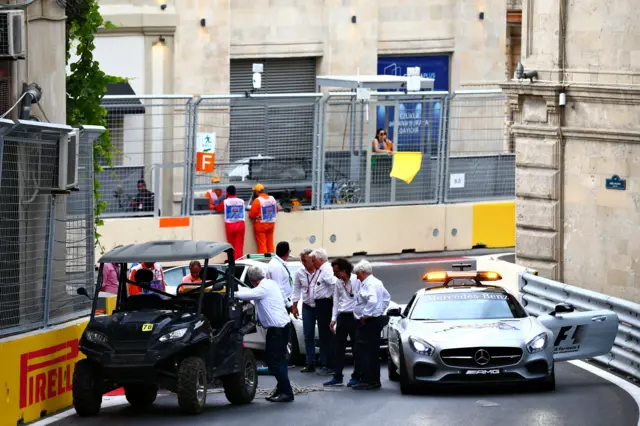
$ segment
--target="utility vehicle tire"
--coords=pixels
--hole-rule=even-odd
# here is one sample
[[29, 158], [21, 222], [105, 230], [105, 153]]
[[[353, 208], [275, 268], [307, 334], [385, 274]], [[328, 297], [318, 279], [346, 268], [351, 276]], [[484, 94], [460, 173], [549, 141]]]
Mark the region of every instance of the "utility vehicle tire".
[[256, 394], [258, 381], [257, 366], [255, 358], [251, 350], [245, 348], [243, 350], [241, 371], [230, 375], [225, 376], [222, 378], [225, 395], [229, 402], [233, 404], [247, 404], [253, 401]]
[[158, 386], [151, 384], [137, 384], [133, 385], [128, 385], [124, 387], [126, 398], [130, 405], [136, 408], [145, 408], [151, 406], [155, 402], [158, 391]]
[[178, 404], [182, 412], [186, 414], [198, 414], [202, 412], [206, 403], [208, 385], [206, 367], [205, 361], [201, 357], [192, 356], [184, 359], [181, 363], [178, 369], [177, 378], [176, 392], [178, 399]]
[[81, 417], [89, 417], [98, 415], [101, 407], [103, 392], [103, 383], [97, 366], [87, 359], [82, 359], [76, 363], [73, 377], [72, 392], [73, 405], [77, 413]]

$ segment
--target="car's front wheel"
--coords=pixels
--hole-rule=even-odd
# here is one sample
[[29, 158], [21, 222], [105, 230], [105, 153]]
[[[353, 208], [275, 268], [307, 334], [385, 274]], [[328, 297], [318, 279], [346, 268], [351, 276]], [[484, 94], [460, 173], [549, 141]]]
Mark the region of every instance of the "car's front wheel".
[[155, 401], [157, 397], [158, 389], [156, 385], [144, 383], [139, 384], [128, 385], [124, 387], [126, 399], [134, 408], [145, 408], [151, 406]]
[[538, 389], [545, 392], [549, 392], [554, 391], [556, 386], [555, 377], [555, 367], [550, 374], [538, 384]]
[[72, 392], [73, 405], [78, 415], [82, 417], [96, 416], [100, 411], [103, 393], [103, 382], [100, 376], [98, 368], [93, 362], [88, 359], [84, 359], [77, 362], [75, 368], [73, 377]]
[[400, 375], [399, 375], [397, 367], [393, 361], [393, 360], [390, 355], [387, 356], [388, 360], [387, 366], [388, 372], [388, 376], [389, 380], [394, 381], [399, 381], [400, 379]]
[[207, 378], [205, 361], [201, 357], [192, 356], [184, 359], [181, 363], [178, 369], [176, 391], [178, 399], [178, 404], [182, 412], [189, 414], [198, 414], [202, 412], [206, 403], [207, 393]]
[[410, 380], [408, 374], [405, 360], [401, 342], [399, 342], [400, 349], [399, 350], [399, 373], [400, 389], [402, 394], [412, 394], [416, 393], [417, 389], [417, 385]]
[[251, 350], [247, 349], [243, 349], [242, 360], [242, 368], [239, 372], [223, 377], [222, 379], [225, 395], [229, 402], [233, 404], [248, 404], [254, 400], [257, 389], [258, 379], [257, 368], [257, 364], [254, 356]]
[[301, 353], [300, 346], [297, 335], [295, 325], [292, 323], [290, 327], [289, 342], [287, 346], [288, 365], [292, 365], [301, 366], [305, 365], [305, 357]]

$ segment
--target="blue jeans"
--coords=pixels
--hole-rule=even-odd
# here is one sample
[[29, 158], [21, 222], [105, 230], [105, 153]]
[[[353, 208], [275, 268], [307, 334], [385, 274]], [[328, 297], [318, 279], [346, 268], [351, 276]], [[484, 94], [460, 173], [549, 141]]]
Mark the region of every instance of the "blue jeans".
[[302, 308], [303, 331], [306, 356], [306, 362], [308, 366], [315, 366], [316, 361], [315, 332], [316, 321], [317, 321], [315, 308], [303, 303]]
[[293, 396], [293, 391], [288, 377], [287, 354], [287, 345], [289, 341], [289, 336], [290, 328], [288, 324], [287, 326], [281, 328], [277, 327], [271, 327], [267, 328], [265, 347], [265, 360], [269, 369], [275, 377], [277, 381], [277, 390], [280, 395], [287, 396]]

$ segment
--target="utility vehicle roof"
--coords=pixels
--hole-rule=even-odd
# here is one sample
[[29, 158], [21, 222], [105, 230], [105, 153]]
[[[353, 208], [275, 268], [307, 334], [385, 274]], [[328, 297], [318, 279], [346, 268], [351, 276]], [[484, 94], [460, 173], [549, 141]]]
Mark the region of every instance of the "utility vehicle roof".
[[122, 263], [145, 262], [161, 262], [184, 261], [210, 259], [232, 248], [230, 244], [222, 242], [196, 241], [188, 240], [162, 240], [128, 245], [112, 249], [106, 253], [99, 259], [99, 263]]

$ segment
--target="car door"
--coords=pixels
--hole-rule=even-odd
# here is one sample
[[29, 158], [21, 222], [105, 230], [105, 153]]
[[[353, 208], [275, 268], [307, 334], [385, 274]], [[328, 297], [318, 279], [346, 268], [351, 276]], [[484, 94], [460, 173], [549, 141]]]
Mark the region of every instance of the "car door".
[[617, 314], [608, 310], [562, 313], [558, 313], [554, 316], [549, 314], [538, 317], [539, 322], [553, 333], [553, 340], [551, 344], [553, 348], [553, 356], [555, 361], [563, 361], [588, 358], [607, 354], [611, 351], [618, 329], [619, 320]]
[[[254, 315], [256, 315], [254, 319], [256, 323], [256, 331], [250, 334], [245, 335], [243, 340], [246, 347], [250, 349], [263, 351], [265, 347], [266, 336], [266, 332], [257, 320], [257, 316], [254, 310]], [[246, 265], [236, 264], [235, 276], [240, 280], [242, 284], [238, 284], [239, 287], [252, 288], [252, 286], [248, 280], [246, 275], [248, 268]], [[251, 303], [256, 304], [252, 301]], [[240, 272], [237, 270], [240, 269]]]
[[400, 335], [405, 331], [409, 321], [408, 317], [417, 295], [414, 295], [402, 311], [402, 316], [390, 318], [388, 337], [388, 345], [390, 354], [396, 365], [398, 365], [399, 359], [399, 349]]
[[164, 272], [164, 276], [165, 280], [167, 293], [174, 294], [175, 296], [177, 288], [180, 284], [185, 275], [185, 272], [188, 273], [188, 266], [180, 266], [169, 269]]

